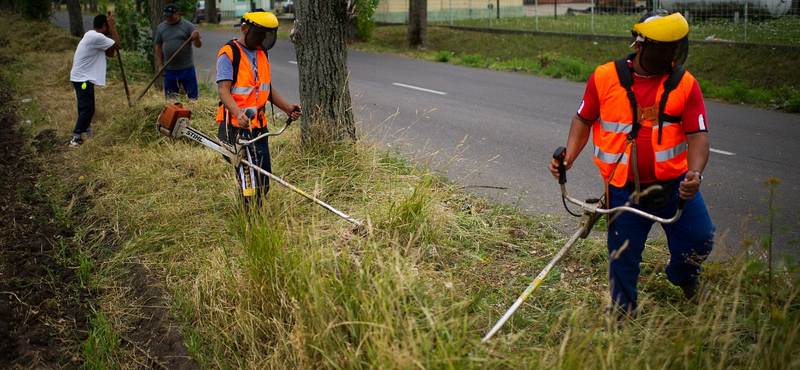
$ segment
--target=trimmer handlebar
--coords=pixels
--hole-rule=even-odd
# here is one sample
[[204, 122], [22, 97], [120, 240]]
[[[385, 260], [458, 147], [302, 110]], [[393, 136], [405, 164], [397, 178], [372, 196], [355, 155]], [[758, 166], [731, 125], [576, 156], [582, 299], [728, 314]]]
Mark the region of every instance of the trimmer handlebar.
[[559, 171], [559, 182], [563, 198], [571, 203], [580, 206], [585, 213], [613, 214], [619, 212], [630, 212], [645, 218], [664, 224], [670, 224], [676, 222], [681, 216], [686, 203], [684, 199], [679, 199], [676, 214], [671, 218], [667, 219], [656, 216], [636, 208], [628, 206], [620, 206], [609, 209], [603, 209], [599, 203], [590, 203], [581, 201], [569, 195], [566, 190], [566, 167], [563, 162], [566, 154], [566, 147], [558, 147], [554, 153], [553, 158], [559, 161], [558, 171]]
[[[289, 113], [289, 116], [287, 120], [279, 131], [275, 132], [270, 132], [264, 133], [255, 138], [250, 140], [245, 140], [240, 138], [236, 141], [239, 145], [244, 146], [249, 145], [264, 138], [271, 136], [276, 136], [282, 134], [290, 125], [293, 121], [290, 113], [301, 110], [297, 107]], [[245, 113], [251, 120], [255, 118], [255, 112], [252, 110], [246, 110]]]

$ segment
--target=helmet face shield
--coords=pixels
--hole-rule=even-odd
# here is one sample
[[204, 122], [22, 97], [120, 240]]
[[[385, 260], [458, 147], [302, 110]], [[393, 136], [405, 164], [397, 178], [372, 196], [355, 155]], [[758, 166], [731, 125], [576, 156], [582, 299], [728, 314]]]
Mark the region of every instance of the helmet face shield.
[[635, 38], [635, 42], [640, 42], [642, 47], [639, 57], [642, 68], [647, 72], [653, 74], [668, 74], [672, 69], [683, 65], [688, 55], [688, 39], [689, 27], [688, 23], [680, 13], [670, 14], [661, 8], [645, 14], [633, 28], [632, 33]]
[[279, 24], [277, 19], [273, 14], [262, 9], [256, 9], [245, 14], [242, 19], [242, 25], [247, 25], [248, 27], [245, 37], [246, 45], [251, 48], [261, 47], [262, 50], [269, 50], [275, 45], [277, 38], [277, 29]]
[[254, 49], [260, 46], [262, 50], [270, 50], [275, 45], [277, 38], [277, 29], [275, 28], [269, 29], [253, 25], [249, 25], [245, 38], [246, 43], [249, 47]]
[[639, 55], [642, 68], [647, 72], [651, 74], [665, 74], [670, 73], [673, 68], [677, 68], [683, 65], [688, 55], [688, 37], [674, 42], [658, 42], [647, 39], [642, 43], [642, 49]]

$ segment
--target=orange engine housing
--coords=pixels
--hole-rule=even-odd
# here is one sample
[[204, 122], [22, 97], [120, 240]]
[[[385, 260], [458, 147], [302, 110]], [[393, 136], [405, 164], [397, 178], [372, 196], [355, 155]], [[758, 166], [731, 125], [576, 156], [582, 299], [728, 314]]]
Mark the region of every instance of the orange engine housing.
[[157, 119], [158, 125], [171, 131], [173, 129], [179, 118], [191, 118], [191, 111], [188, 109], [183, 107], [182, 103], [176, 101], [176, 103], [167, 105], [164, 109], [159, 115]]

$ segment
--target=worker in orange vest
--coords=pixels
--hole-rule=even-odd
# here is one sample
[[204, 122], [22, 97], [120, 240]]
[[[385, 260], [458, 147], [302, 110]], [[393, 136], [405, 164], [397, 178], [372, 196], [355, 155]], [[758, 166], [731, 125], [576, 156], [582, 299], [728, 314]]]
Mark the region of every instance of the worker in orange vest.
[[[709, 154], [706, 114], [702, 93], [694, 77], [681, 67], [688, 56], [688, 23], [680, 13], [671, 14], [661, 9], [648, 12], [633, 27], [635, 53], [615, 61], [599, 66], [589, 80], [580, 107], [572, 120], [563, 164], [569, 169], [592, 135], [594, 147], [594, 161], [606, 183], [608, 208], [627, 204], [662, 218], [669, 218], [675, 214], [679, 199], [686, 200], [685, 210], [677, 223], [662, 225], [667, 237], [670, 259], [665, 269], [668, 280], [682, 289], [687, 299], [696, 303], [709, 298], [709, 290], [698, 282], [702, 263], [712, 250], [715, 229], [699, 190]], [[637, 285], [645, 242], [654, 221], [623, 211], [610, 217], [608, 224], [609, 277], [613, 313], [634, 316], [639, 314]], [[548, 167], [555, 178], [559, 178], [558, 160], [554, 159]]]
[[[237, 133], [241, 133], [243, 139], [248, 140], [267, 132], [266, 103], [270, 102], [282, 110], [295, 121], [303, 114], [298, 104], [289, 105], [271, 86], [270, 66], [266, 52], [274, 46], [277, 36], [278, 20], [273, 13], [258, 9], [244, 13], [240, 24], [242, 36], [225, 44], [218, 53], [216, 72], [219, 96], [221, 101], [216, 120], [219, 124], [218, 138], [231, 144], [235, 140]], [[240, 164], [235, 168], [245, 209], [251, 209], [269, 191], [269, 177]], [[262, 139], [246, 147], [246, 159], [263, 169], [271, 173], [270, 153], [267, 139]]]

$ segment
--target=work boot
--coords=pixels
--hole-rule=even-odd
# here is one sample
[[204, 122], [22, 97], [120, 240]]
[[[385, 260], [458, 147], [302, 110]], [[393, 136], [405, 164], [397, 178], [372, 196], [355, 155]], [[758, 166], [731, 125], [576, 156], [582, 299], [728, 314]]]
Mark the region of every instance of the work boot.
[[698, 304], [706, 302], [711, 298], [711, 292], [702, 284], [696, 283], [684, 286], [680, 286], [684, 293], [686, 299], [695, 304]]

